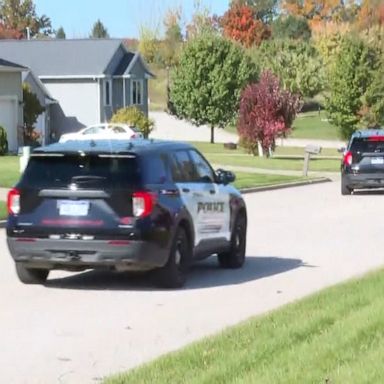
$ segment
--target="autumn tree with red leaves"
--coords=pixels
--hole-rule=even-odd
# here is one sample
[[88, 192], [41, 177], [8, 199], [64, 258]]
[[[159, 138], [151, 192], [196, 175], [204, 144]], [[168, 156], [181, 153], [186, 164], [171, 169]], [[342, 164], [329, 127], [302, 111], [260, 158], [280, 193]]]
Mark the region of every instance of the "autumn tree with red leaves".
[[301, 101], [298, 95], [293, 94], [281, 88], [278, 78], [269, 71], [264, 71], [261, 76], [259, 82], [248, 85], [243, 91], [241, 96], [238, 123], [237, 128], [241, 141], [249, 151], [256, 155], [257, 151], [257, 146], [259, 142], [264, 152], [268, 155], [270, 149], [274, 150], [276, 137], [285, 137], [289, 131], [296, 115], [301, 107]]
[[233, 40], [240, 42], [243, 46], [248, 47], [255, 45], [258, 46], [263, 40], [268, 39], [271, 35], [270, 28], [260, 20], [256, 19], [255, 11], [251, 7], [237, 3], [234, 3], [229, 10], [225, 13], [221, 19], [221, 23], [224, 36]]

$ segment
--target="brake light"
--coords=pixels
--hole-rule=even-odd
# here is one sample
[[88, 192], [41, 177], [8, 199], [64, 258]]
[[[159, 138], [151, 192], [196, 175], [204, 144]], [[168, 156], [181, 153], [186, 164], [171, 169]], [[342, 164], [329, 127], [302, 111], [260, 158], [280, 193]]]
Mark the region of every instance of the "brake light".
[[135, 192], [133, 195], [132, 201], [133, 205], [133, 215], [136, 217], [144, 217], [150, 215], [153, 210], [155, 203], [155, 196], [152, 192]]
[[384, 141], [384, 136], [372, 136], [368, 138], [368, 142], [369, 141], [379, 142]]
[[7, 204], [8, 214], [13, 214], [17, 215], [20, 211], [20, 191], [14, 188], [8, 192], [7, 200]]
[[351, 152], [349, 151], [345, 153], [343, 161], [344, 165], [348, 165], [348, 166], [352, 165], [352, 163], [353, 157]]

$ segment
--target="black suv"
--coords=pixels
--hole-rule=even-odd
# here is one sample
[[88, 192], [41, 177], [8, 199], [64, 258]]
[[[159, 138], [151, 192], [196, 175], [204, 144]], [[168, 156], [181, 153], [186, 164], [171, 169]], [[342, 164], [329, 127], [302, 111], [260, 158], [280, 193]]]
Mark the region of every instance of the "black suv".
[[27, 167], [19, 182], [8, 194], [7, 242], [11, 254], [15, 261], [18, 277], [24, 283], [44, 283], [50, 270], [57, 269], [80, 271], [87, 269], [105, 268], [120, 271], [134, 270], [153, 271], [157, 284], [163, 287], [179, 287], [184, 284], [187, 270], [190, 263], [217, 253], [220, 266], [227, 268], [240, 268], [245, 259], [247, 216], [245, 204], [239, 192], [230, 184], [235, 178], [232, 172], [221, 170], [214, 172], [203, 156], [189, 144], [148, 140], [122, 141], [118, 140], [70, 142], [35, 149], [32, 153]]
[[350, 195], [354, 189], [380, 188], [384, 187], [384, 130], [362, 130], [354, 133], [349, 142], [343, 158], [341, 169], [341, 191], [342, 195]]

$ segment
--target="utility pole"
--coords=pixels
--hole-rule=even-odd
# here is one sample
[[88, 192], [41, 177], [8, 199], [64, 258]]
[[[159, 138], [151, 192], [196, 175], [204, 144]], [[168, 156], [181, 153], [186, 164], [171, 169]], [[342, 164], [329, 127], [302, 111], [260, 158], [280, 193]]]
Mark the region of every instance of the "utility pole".
[[26, 27], [27, 35], [27, 40], [30, 40], [30, 27]]

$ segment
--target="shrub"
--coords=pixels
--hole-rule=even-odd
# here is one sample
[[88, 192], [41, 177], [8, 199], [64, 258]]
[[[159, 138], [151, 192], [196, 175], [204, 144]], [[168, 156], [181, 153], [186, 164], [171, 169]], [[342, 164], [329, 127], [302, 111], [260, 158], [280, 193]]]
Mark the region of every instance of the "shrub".
[[5, 155], [8, 151], [8, 146], [7, 135], [6, 131], [4, 127], [0, 126], [0, 155]]
[[112, 117], [110, 121], [113, 123], [122, 123], [137, 127], [141, 132], [145, 138], [148, 138], [149, 134], [153, 131], [154, 127], [154, 121], [146, 117], [143, 112], [135, 107], [125, 107], [127, 108], [122, 108], [116, 111]]
[[242, 144], [252, 153], [256, 153], [257, 143], [260, 142], [263, 150], [268, 155], [270, 149], [274, 150], [276, 137], [284, 137], [289, 131], [296, 114], [300, 110], [301, 102], [299, 97], [281, 88], [277, 77], [273, 75], [271, 71], [267, 71], [262, 73], [259, 83], [255, 83], [246, 87], [241, 96], [239, 117], [238, 122], [238, 130]]

